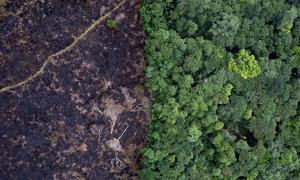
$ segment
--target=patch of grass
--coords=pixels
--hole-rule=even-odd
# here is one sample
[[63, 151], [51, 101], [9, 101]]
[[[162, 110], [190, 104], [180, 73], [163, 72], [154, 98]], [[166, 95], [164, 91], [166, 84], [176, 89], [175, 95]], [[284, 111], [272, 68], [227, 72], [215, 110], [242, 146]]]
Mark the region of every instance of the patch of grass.
[[116, 21], [112, 19], [108, 19], [107, 22], [107, 27], [110, 29], [117, 29], [117, 22]]

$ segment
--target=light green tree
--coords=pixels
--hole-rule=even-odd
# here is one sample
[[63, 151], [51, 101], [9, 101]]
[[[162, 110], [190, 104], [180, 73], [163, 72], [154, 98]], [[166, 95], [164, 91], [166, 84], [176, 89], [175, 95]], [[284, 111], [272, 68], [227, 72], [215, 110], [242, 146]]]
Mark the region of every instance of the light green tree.
[[244, 79], [253, 78], [257, 77], [260, 73], [261, 71], [260, 67], [258, 63], [255, 59], [254, 55], [250, 55], [245, 49], [239, 50], [237, 60], [233, 60], [235, 59], [231, 58], [228, 65], [229, 70], [238, 74]]

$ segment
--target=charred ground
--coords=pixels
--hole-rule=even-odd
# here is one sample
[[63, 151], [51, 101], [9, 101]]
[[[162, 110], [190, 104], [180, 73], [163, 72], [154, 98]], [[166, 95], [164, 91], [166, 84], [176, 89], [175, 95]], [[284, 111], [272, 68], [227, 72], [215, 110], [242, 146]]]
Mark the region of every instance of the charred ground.
[[[149, 107], [148, 94], [143, 87], [145, 81], [143, 52], [144, 34], [138, 15], [139, 1], [135, 0], [126, 2], [109, 17], [117, 21], [117, 29], [108, 29], [105, 20], [89, 33], [69, 51], [50, 61], [40, 75], [22, 86], [0, 93], [0, 171], [3, 179], [39, 179], [43, 178], [50, 179], [72, 178], [87, 179], [134, 179], [136, 175], [136, 170], [140, 168], [137, 161], [140, 157], [139, 152], [143, 146], [149, 121]], [[121, 1], [100, 1], [92, 0], [84, 2], [55, 0], [51, 1], [26, 0], [28, 1], [16, 1], [8, 5], [7, 9], [11, 14], [4, 17], [0, 20], [0, 89], [21, 82], [38, 71], [49, 56], [67, 47], [95, 21], [100, 17], [114, 8]]]

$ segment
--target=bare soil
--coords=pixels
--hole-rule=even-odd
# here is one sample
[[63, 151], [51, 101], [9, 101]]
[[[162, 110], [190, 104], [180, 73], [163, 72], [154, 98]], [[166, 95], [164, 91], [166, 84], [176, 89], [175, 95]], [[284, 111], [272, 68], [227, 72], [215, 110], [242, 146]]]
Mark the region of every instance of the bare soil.
[[[0, 19], [0, 91], [0, 136], [0, 179], [137, 179], [137, 172], [141, 167], [140, 163], [141, 154], [149, 124], [149, 94], [144, 88], [145, 77], [144, 72], [145, 61], [143, 57], [144, 34], [138, 14], [139, 6], [139, 0], [128, 0], [91, 30], [70, 49], [64, 53], [49, 59], [54, 54], [69, 46], [96, 21], [116, 7], [122, 1], [114, 0], [88, 0], [84, 1], [68, 0], [15, 0], [6, 7], [10, 14]], [[115, 19], [117, 23], [117, 29], [109, 29], [106, 25], [106, 19]], [[48, 58], [49, 62], [45, 63]]]

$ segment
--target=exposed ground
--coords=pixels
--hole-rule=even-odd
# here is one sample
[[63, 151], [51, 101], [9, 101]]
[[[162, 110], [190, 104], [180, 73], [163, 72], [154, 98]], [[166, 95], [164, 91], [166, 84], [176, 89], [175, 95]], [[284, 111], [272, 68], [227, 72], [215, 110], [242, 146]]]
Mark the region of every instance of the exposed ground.
[[[143, 146], [149, 122], [149, 95], [144, 89], [144, 64], [143, 51], [144, 35], [138, 14], [139, 4], [138, 0], [109, 0], [105, 1], [97, 0], [78, 1], [74, 0], [19, 0], [9, 4], [7, 8], [10, 14], [1, 18], [0, 23], [0, 173], [1, 179], [137, 179], [136, 171], [141, 167], [139, 163], [140, 153]], [[117, 23], [117, 29], [109, 29], [106, 25], [106, 19], [115, 19]]]

